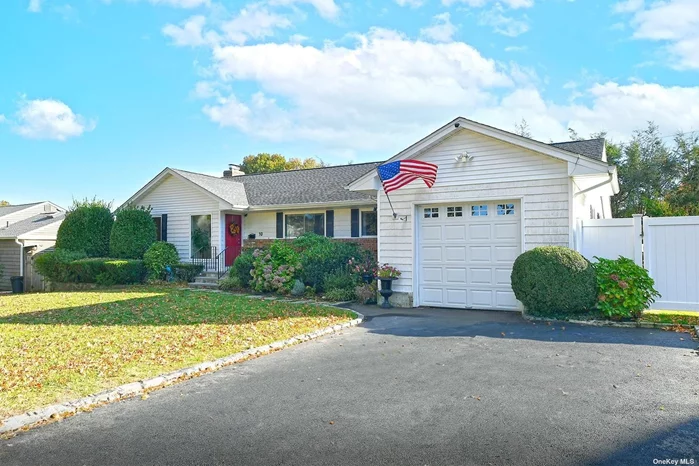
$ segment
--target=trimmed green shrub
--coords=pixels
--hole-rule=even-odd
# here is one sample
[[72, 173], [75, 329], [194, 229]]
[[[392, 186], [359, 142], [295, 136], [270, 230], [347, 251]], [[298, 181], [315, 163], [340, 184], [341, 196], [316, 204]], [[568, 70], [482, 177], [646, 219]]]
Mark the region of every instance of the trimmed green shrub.
[[110, 209], [112, 204], [101, 201], [87, 199], [83, 201], [75, 201], [59, 228], [57, 233], [56, 248], [71, 251], [82, 251], [89, 257], [101, 257], [109, 255], [109, 242], [114, 220]]
[[181, 263], [171, 266], [171, 267], [175, 280], [179, 282], [185, 282], [189, 283], [194, 281], [195, 277], [201, 274], [205, 266], [199, 264]]
[[242, 288], [237, 276], [233, 275], [225, 278], [219, 282], [219, 289], [223, 291], [236, 291]]
[[325, 291], [324, 296], [325, 299], [333, 301], [353, 301], [357, 299], [356, 289], [358, 284], [357, 276], [350, 274], [346, 267], [332, 272], [325, 277], [324, 282]]
[[245, 250], [236, 258], [229, 272], [231, 278], [235, 277], [238, 281], [240, 286], [249, 287], [252, 279], [251, 272], [253, 268], [253, 251], [249, 250]]
[[47, 280], [51, 282], [72, 282], [71, 269], [67, 266], [72, 262], [87, 257], [84, 251], [73, 251], [62, 249], [55, 249], [54, 251], [44, 252], [37, 255], [34, 260], [34, 264], [38, 272]]
[[317, 292], [323, 292], [327, 287], [323, 284], [327, 275], [344, 268], [349, 263], [350, 259], [360, 257], [364, 254], [360, 244], [336, 241], [318, 235], [306, 234], [296, 239], [291, 243], [296, 249], [300, 250], [302, 271], [301, 278], [307, 286], [313, 286]]
[[145, 277], [145, 268], [142, 260], [123, 260], [108, 258], [87, 258], [74, 261], [64, 265], [68, 270], [69, 282], [80, 283], [95, 283], [103, 285], [116, 285], [142, 283]]
[[117, 212], [115, 221], [111, 231], [110, 242], [110, 256], [122, 259], [142, 259], [144, 254], [155, 241], [157, 236], [156, 227], [150, 213], [150, 207], [147, 208], [139, 206], [126, 206]]
[[517, 299], [523, 303], [527, 312], [534, 315], [547, 316], [572, 315], [587, 311], [594, 307], [597, 297], [597, 284], [595, 270], [590, 262], [577, 252], [565, 247], [553, 246], [537, 247], [522, 254], [516, 259], [511, 276], [512, 288]]
[[170, 243], [161, 241], [157, 241], [151, 245], [145, 253], [143, 258], [144, 264], [148, 273], [148, 277], [153, 280], [162, 280], [166, 278], [166, 267], [178, 264], [180, 260], [178, 253], [174, 245]]
[[146, 275], [146, 269], [142, 260], [130, 259], [132, 260], [108, 260], [104, 261], [103, 271], [96, 276], [96, 283], [104, 285], [131, 284], [142, 283]]
[[595, 270], [599, 292], [597, 307], [602, 314], [613, 320], [620, 320], [626, 318], [639, 319], [642, 314], [660, 295], [654, 287], [654, 281], [649, 275], [646, 269], [636, 264], [631, 259], [623, 257], [613, 260], [595, 257], [598, 262], [593, 264]]

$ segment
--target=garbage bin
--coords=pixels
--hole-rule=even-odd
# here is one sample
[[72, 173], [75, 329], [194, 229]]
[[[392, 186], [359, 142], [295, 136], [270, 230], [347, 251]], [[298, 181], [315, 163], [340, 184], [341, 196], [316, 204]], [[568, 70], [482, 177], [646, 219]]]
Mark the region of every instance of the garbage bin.
[[11, 283], [12, 293], [23, 293], [24, 289], [24, 277], [22, 276], [12, 276], [10, 279]]

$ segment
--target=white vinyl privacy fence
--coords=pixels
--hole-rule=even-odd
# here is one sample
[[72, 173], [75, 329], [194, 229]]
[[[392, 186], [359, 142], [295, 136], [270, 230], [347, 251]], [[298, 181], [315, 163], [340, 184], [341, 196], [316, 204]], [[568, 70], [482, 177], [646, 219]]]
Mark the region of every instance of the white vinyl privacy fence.
[[655, 281], [656, 289], [663, 295], [652, 305], [653, 309], [666, 309], [699, 311], [699, 217], [662, 217], [654, 218], [635, 216], [631, 219], [583, 220], [578, 224], [576, 242], [576, 247], [588, 260], [594, 260], [594, 256], [615, 259], [622, 256], [633, 259], [637, 264], [644, 266]]

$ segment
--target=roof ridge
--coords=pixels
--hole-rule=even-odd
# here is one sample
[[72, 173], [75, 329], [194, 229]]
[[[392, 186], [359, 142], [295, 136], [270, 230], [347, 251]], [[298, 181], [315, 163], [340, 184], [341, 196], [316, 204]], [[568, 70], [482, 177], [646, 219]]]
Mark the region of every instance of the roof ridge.
[[563, 144], [576, 143], [584, 142], [597, 141], [606, 141], [606, 138], [602, 137], [598, 138], [585, 139], [577, 140], [565, 141], [546, 143], [549, 145]]
[[365, 165], [370, 165], [383, 163], [383, 161], [375, 161], [373, 162], [366, 162], [350, 164], [326, 166], [324, 167], [302, 168], [300, 169], [286, 170], [278, 172], [273, 172], [255, 173], [240, 175], [229, 177], [219, 177], [203, 173], [174, 168], [171, 167], [172, 170], [204, 176], [214, 179], [220, 180], [231, 181], [245, 177], [276, 174], [315, 170], [336, 168], [353, 167]]
[[36, 201], [38, 202], [34, 202], [19, 204], [12, 204], [8, 205], [0, 206], [0, 208], [9, 207], [20, 207], [37, 205], [46, 202], [50, 202], [48, 201]]

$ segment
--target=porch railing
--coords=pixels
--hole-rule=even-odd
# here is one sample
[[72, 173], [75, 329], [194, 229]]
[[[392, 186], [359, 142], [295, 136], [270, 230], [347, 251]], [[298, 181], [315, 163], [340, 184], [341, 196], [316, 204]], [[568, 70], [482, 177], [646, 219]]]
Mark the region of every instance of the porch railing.
[[219, 252], [216, 246], [202, 248], [194, 252], [190, 261], [194, 264], [201, 265], [203, 268], [204, 272], [212, 272], [216, 274], [217, 278], [221, 278], [225, 275], [229, 268], [226, 264], [226, 254], [227, 248], [225, 248]]

